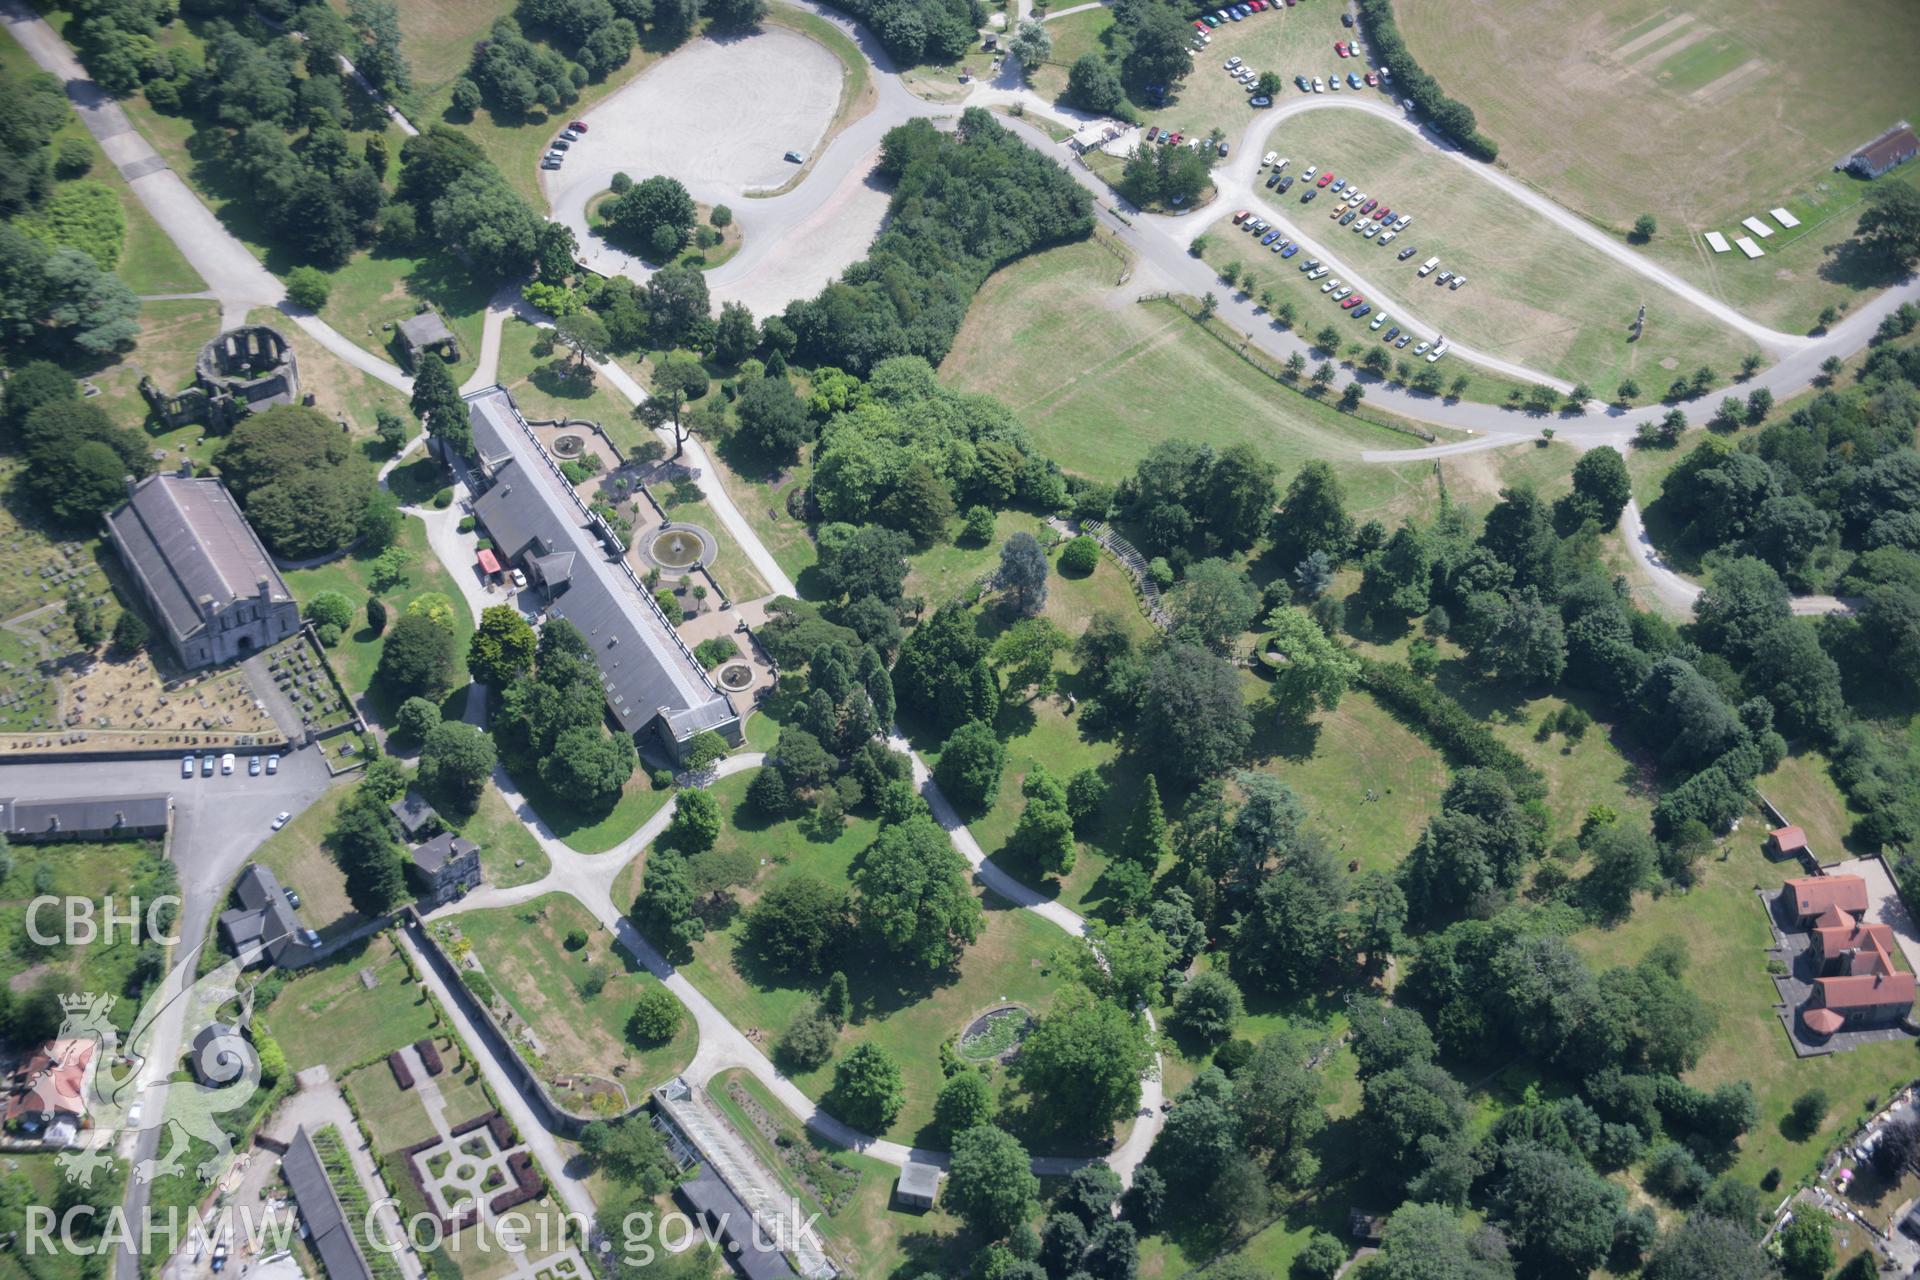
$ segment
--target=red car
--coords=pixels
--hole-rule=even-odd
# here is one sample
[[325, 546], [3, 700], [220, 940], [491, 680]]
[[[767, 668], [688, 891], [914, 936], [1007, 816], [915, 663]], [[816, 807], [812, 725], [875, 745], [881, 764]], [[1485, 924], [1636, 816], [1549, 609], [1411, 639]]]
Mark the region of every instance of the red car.
[[1355, 294], [1341, 301], [1340, 306], [1344, 309], [1351, 309], [1361, 304], [1364, 300], [1363, 295]]
[[1384, 224], [1392, 215], [1392, 209], [1382, 206], [1376, 215], [1376, 219]]
[[1360, 213], [1364, 215], [1370, 213], [1378, 204], [1378, 200], [1370, 198], [1361, 206]]
[[1202, 34], [1207, 34], [1210, 30], [1204, 22], [1196, 20], [1193, 25], [1198, 32]]
[[1149, 126], [1146, 130], [1144, 135], [1145, 141], [1151, 143], [1157, 141], [1159, 130], [1157, 126]]
[[1368, 72], [1364, 77], [1365, 82], [1369, 87], [1377, 86], [1378, 83], [1376, 75], [1372, 72]]
[[1232, 218], [1233, 225], [1238, 225], [1244, 221], [1249, 215], [1250, 211], [1243, 209], [1235, 212]]
[[1322, 173], [1316, 181], [1316, 187], [1325, 188], [1336, 176], [1332, 171]]
[[1179, 132], [1174, 132], [1169, 139], [1163, 133], [1163, 140], [1169, 145], [1179, 145], [1183, 137]]
[[1348, 56], [1348, 49], [1345, 41], [1337, 41], [1334, 46], [1339, 57], [1344, 58]]
[[570, 122], [567, 127], [578, 132], [583, 133], [588, 132], [588, 125], [582, 121], [576, 120]]

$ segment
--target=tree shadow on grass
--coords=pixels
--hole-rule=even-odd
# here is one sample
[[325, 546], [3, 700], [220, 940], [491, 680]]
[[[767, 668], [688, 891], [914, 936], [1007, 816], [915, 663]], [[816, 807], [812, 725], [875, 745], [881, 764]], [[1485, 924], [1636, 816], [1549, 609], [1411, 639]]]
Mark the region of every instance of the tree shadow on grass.
[[590, 367], [577, 365], [567, 358], [561, 357], [537, 365], [529, 376], [529, 381], [541, 392], [554, 399], [584, 401], [592, 398], [597, 390], [595, 375]]
[[1434, 683], [1438, 689], [1452, 697], [1475, 718], [1490, 724], [1516, 723], [1522, 706], [1536, 695], [1523, 687], [1512, 682], [1483, 678], [1459, 658], [1440, 662], [1435, 672]]

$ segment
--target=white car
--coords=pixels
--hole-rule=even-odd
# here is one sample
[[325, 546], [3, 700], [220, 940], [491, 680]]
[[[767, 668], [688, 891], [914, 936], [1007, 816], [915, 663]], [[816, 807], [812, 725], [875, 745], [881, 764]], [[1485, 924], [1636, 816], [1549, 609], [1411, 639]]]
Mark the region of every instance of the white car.
[[1312, 92], [1319, 93], [1324, 91], [1324, 83], [1321, 77], [1315, 76], [1312, 82]]
[[1233, 56], [1226, 60], [1224, 64], [1225, 68], [1230, 71], [1241, 66], [1243, 59], [1239, 56]]
[[1413, 220], [1412, 215], [1403, 215], [1394, 221], [1393, 228], [1396, 232], [1405, 230], [1410, 225]]
[[292, 816], [290, 812], [282, 811], [273, 819], [271, 826], [272, 830], [277, 831], [283, 828], [290, 821]]
[[1390, 318], [1387, 313], [1381, 313], [1371, 321], [1369, 327], [1373, 330], [1379, 330]]
[[1351, 287], [1344, 286], [1330, 293], [1332, 300], [1339, 301], [1343, 300], [1350, 295], [1353, 291]]
[[1415, 346], [1414, 350], [1416, 357], [1425, 354], [1430, 348], [1431, 344], [1426, 341], [1422, 341]]
[[235, 768], [235, 755], [231, 751], [222, 755], [220, 762], [220, 770], [223, 775], [231, 775]]
[[1467, 282], [1467, 278], [1463, 275], [1456, 275], [1449, 283], [1450, 290], [1458, 290]]
[[1269, 150], [1263, 157], [1261, 163], [1261, 168], [1265, 168], [1272, 165], [1277, 157], [1277, 152]]
[[[1327, 87], [1330, 92], [1338, 92], [1341, 86], [1341, 81], [1338, 75], [1328, 76], [1327, 83]], [[1316, 80], [1316, 85], [1318, 84], [1318, 80]]]
[[1363, 191], [1354, 190], [1349, 192], [1348, 201], [1351, 205], [1357, 205], [1365, 200], [1367, 194]]
[[1306, 278], [1310, 281], [1315, 281], [1328, 274], [1329, 268], [1322, 266], [1308, 273]]
[[278, 773], [280, 758], [278, 754], [270, 754], [266, 759], [265, 769], [269, 777]]
[[140, 1126], [144, 1102], [144, 1098], [136, 1098], [128, 1108], [123, 1127], [129, 1130], [137, 1130]]
[[1388, 230], [1378, 238], [1378, 243], [1382, 245], [1386, 245], [1396, 238], [1399, 233], [1394, 230]]
[[1448, 352], [1448, 345], [1442, 340], [1426, 357], [1428, 363], [1434, 363]]
[[1342, 281], [1337, 278], [1333, 278], [1322, 285], [1320, 291], [1324, 293], [1330, 293], [1334, 290], [1342, 287]]
[[1276, 170], [1285, 170], [1290, 162], [1290, 158], [1282, 157], [1272, 164]]
[[1301, 174], [1300, 181], [1304, 182], [1313, 179], [1318, 171], [1318, 165], [1310, 166]]
[[196, 757], [191, 754], [184, 756], [182, 763], [182, 778], [190, 778], [193, 776], [196, 764]]
[[515, 590], [524, 590], [527, 585], [527, 580], [523, 571], [517, 568], [511, 571], [510, 577]]

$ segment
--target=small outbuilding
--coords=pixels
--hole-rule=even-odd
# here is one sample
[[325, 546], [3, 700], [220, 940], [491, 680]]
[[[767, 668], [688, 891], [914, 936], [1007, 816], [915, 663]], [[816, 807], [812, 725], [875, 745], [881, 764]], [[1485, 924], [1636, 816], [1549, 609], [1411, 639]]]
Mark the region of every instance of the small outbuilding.
[[1809, 850], [1807, 839], [1803, 829], [1793, 824], [1769, 831], [1767, 843], [1769, 851], [1777, 856], [1799, 856], [1807, 854]]
[[936, 1165], [910, 1160], [902, 1169], [896, 1184], [895, 1201], [900, 1207], [922, 1210], [933, 1208], [937, 1195], [940, 1176], [940, 1171]]
[[238, 1029], [230, 1024], [214, 1022], [203, 1027], [192, 1039], [189, 1060], [189, 1064], [196, 1079], [203, 1085], [217, 1088], [236, 1082], [245, 1071], [246, 1057], [231, 1043], [241, 1038]]
[[459, 359], [458, 340], [437, 311], [430, 310], [419, 313], [397, 325], [398, 338], [410, 368], [417, 368], [420, 357], [425, 351], [434, 351], [450, 362]]
[[410, 789], [401, 799], [395, 801], [389, 806], [406, 840], [410, 842], [420, 840], [442, 829], [444, 825], [437, 811], [418, 791]]
[[1911, 126], [1903, 122], [1851, 155], [1842, 167], [1861, 178], [1872, 179], [1879, 177], [1920, 154], [1920, 140]]

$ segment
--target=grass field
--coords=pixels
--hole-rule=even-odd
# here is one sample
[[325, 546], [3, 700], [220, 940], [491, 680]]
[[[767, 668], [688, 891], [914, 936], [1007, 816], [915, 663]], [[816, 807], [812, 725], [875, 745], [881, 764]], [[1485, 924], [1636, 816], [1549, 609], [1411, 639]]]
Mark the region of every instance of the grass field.
[[[328, 959], [324, 964], [302, 970], [286, 984], [264, 1015], [294, 1070], [325, 1063], [337, 1078], [350, 1069], [375, 1061], [387, 1053], [434, 1032], [440, 1020], [437, 1009], [410, 974], [405, 960], [385, 936], [375, 936]], [[361, 969], [372, 969], [377, 984], [369, 991], [360, 980]]]
[[[520, 1050], [546, 1080], [584, 1074], [621, 1083], [628, 1096], [622, 1112], [647, 1091], [677, 1074], [692, 1058], [699, 1038], [691, 1017], [685, 1017], [677, 1034], [664, 1044], [637, 1046], [627, 1034], [627, 1024], [641, 995], [659, 982], [638, 965], [579, 903], [565, 894], [551, 894], [518, 907], [466, 913], [453, 922], [471, 942], [496, 987], [538, 1037], [539, 1053], [522, 1041]], [[588, 936], [586, 944], [575, 952], [564, 945], [564, 938], [576, 928]], [[588, 995], [595, 977], [603, 983], [597, 993]]]
[[[364, 605], [369, 597], [374, 558], [356, 552], [317, 568], [290, 571], [284, 576], [304, 609], [319, 593], [331, 590], [344, 594], [358, 608], [355, 623], [328, 655], [350, 695], [366, 694], [383, 721], [393, 709], [386, 690], [374, 683], [382, 643], [365, 621]], [[458, 605], [462, 598], [445, 568], [427, 545], [425, 526], [419, 520], [403, 519], [397, 545], [409, 554], [407, 581], [381, 595], [391, 620], [403, 614], [409, 604], [427, 593], [438, 593], [456, 602], [452, 622], [457, 637], [454, 688], [449, 702], [456, 716], [464, 705], [464, 657], [473, 626], [468, 610]]]
[[[126, 237], [115, 272], [138, 295], [201, 291], [206, 286], [97, 146], [78, 117], [69, 111], [51, 144], [57, 148], [69, 138], [84, 142], [94, 161], [85, 179], [106, 184], [115, 194], [126, 216]], [[38, 73], [37, 65], [10, 33], [0, 33], [0, 69], [13, 76]], [[69, 183], [56, 181], [55, 192]]]
[[[394, 1151], [434, 1137], [436, 1131], [417, 1090], [401, 1091], [384, 1059], [352, 1073], [341, 1082], [354, 1101], [360, 1123], [381, 1151]], [[445, 1036], [434, 1037], [446, 1070], [433, 1079], [447, 1104], [445, 1116], [453, 1126], [493, 1109], [483, 1088], [480, 1070], [465, 1054], [460, 1042]]]
[[[931, 1141], [932, 1106], [942, 1079], [937, 1046], [960, 1032], [975, 1015], [1008, 999], [1044, 1011], [1059, 986], [1049, 972], [1051, 956], [1068, 940], [1055, 926], [986, 894], [986, 919], [980, 938], [968, 948], [956, 972], [931, 975], [901, 967], [884, 951], [862, 942], [840, 961], [850, 980], [855, 1015], [841, 1035], [836, 1059], [859, 1042], [872, 1041], [890, 1051], [902, 1067], [906, 1103], [887, 1135], [906, 1141]], [[745, 908], [777, 880], [804, 874], [844, 888], [861, 853], [873, 840], [878, 824], [869, 817], [851, 817], [839, 837], [825, 843], [808, 838], [793, 819], [769, 825], [741, 804], [751, 772], [720, 780], [713, 788], [726, 821], [716, 848], [693, 859], [695, 890], [722, 893], [740, 910], [713, 924], [681, 970], [736, 1025], [772, 1049], [791, 1021], [815, 999], [816, 987], [764, 969], [742, 945]], [[819, 1099], [832, 1084], [832, 1063], [818, 1070], [794, 1075], [795, 1084]], [[615, 889], [616, 903], [629, 904], [637, 892], [644, 869], [637, 860]]]
[[[1705, 363], [1729, 376], [1753, 343], [1503, 195], [1492, 185], [1386, 120], [1356, 111], [1324, 111], [1285, 122], [1262, 145], [1291, 158], [1293, 174], [1317, 164], [1416, 219], [1413, 225], [1386, 247], [1361, 239], [1328, 218], [1334, 208], [1325, 197], [1302, 207], [1296, 190], [1275, 201], [1263, 187], [1255, 192], [1263, 205], [1337, 256], [1332, 274], [1344, 263], [1365, 275], [1374, 309], [1416, 319], [1477, 350], [1608, 393], [1629, 374], [1651, 393]], [[1470, 279], [1458, 292], [1417, 278], [1416, 269], [1429, 255]], [[1337, 309], [1322, 296], [1311, 311], [1302, 310], [1302, 330], [1318, 329]], [[1628, 329], [1643, 301], [1649, 306], [1648, 332], [1639, 342], [1628, 343]], [[1221, 227], [1250, 253], [1258, 242]], [[1397, 252], [1417, 247], [1416, 256], [1402, 263]], [[1300, 272], [1275, 269], [1301, 285]]]
[[[1836, 1137], [1852, 1128], [1873, 1098], [1882, 1101], [1915, 1076], [1913, 1047], [1901, 1040], [1805, 1060], [1796, 1059], [1772, 1007], [1778, 998], [1764, 966], [1770, 934], [1754, 888], [1774, 886], [1796, 871], [1797, 863], [1773, 863], [1761, 849], [1765, 823], [1752, 819], [1723, 843], [1723, 856], [1702, 863], [1702, 879], [1691, 892], [1638, 898], [1632, 918], [1610, 931], [1590, 929], [1574, 935], [1573, 942], [1598, 966], [1637, 962], [1659, 938], [1685, 937], [1691, 957], [1685, 981], [1717, 1018], [1716, 1031], [1688, 1081], [1703, 1087], [1741, 1078], [1753, 1083], [1762, 1120], [1743, 1140], [1732, 1173], [1750, 1184], [1776, 1166], [1789, 1187], [1810, 1173]], [[1817, 1135], [1801, 1141], [1782, 1130], [1792, 1098], [1814, 1086], [1826, 1091], [1833, 1104]]]
[[381, 250], [361, 250], [330, 275], [331, 291], [320, 317], [351, 341], [375, 355], [403, 368], [408, 367], [395, 328], [427, 302], [438, 310], [456, 336], [460, 358], [450, 366], [456, 386], [464, 382], [475, 370], [481, 343], [484, 315], [493, 287], [470, 276], [459, 261], [448, 254], [394, 254]]
[[1057, 100], [1066, 90], [1069, 70], [1077, 59], [1087, 53], [1109, 54], [1111, 45], [1105, 34], [1115, 25], [1111, 8], [1102, 7], [1067, 15], [1045, 22], [1045, 28], [1052, 41], [1052, 51], [1049, 59], [1028, 73], [1028, 85], [1047, 100]]
[[[129, 897], [142, 895], [135, 875], [141, 859], [161, 854], [158, 842], [122, 841], [35, 847], [24, 844], [13, 846], [11, 867], [0, 881], [0, 981], [16, 994], [48, 987], [59, 992], [98, 991], [119, 997], [111, 1014], [114, 1024], [126, 1031], [139, 1013], [141, 988], [128, 989], [138, 959], [139, 943], [124, 929], [87, 943], [40, 945], [27, 932], [29, 905], [43, 895], [89, 899], [96, 903], [96, 920], [110, 898], [113, 910], [125, 912]], [[63, 934], [59, 903], [39, 911], [34, 923], [43, 936]]]
[[[1410, 48], [1427, 71], [1478, 114], [1481, 130], [1499, 142], [1501, 166], [1603, 225], [1623, 232], [1642, 211], [1654, 214], [1662, 230], [1648, 250], [1753, 315], [1779, 327], [1804, 328], [1820, 308], [1883, 282], [1836, 248], [1851, 231], [1859, 185], [1829, 171], [1834, 163], [1920, 108], [1920, 82], [1909, 73], [1920, 42], [1920, 10], [1899, 0], [1864, 0], [1842, 7], [1794, 4], [1789, 0], [1700, 0], [1682, 7], [1651, 0], [1610, 0], [1597, 6], [1566, 0], [1505, 0], [1466, 8], [1439, 0], [1404, 0], [1395, 10]], [[1734, 234], [1740, 219], [1783, 203], [1806, 223], [1794, 248], [1780, 253], [1783, 233], [1764, 244], [1768, 257], [1749, 262], [1737, 252], [1715, 256], [1697, 238], [1705, 229]]]
[[[708, 1085], [709, 1098], [808, 1213], [821, 1212], [820, 1232], [830, 1252], [852, 1267], [851, 1275], [892, 1276], [909, 1269], [933, 1274], [957, 1253], [954, 1237], [962, 1231], [959, 1221], [946, 1211], [906, 1212], [892, 1208], [892, 1196], [899, 1169], [832, 1143], [809, 1130], [752, 1075], [736, 1068], [717, 1075]], [[831, 1213], [793, 1171], [784, 1154], [802, 1149], [847, 1168], [860, 1179], [850, 1197]], [[775, 1128], [779, 1138], [770, 1141], [732, 1091], [738, 1087]]]
[[[996, 395], [1024, 422], [1040, 447], [1068, 470], [1106, 481], [1122, 480], [1156, 441], [1177, 435], [1217, 446], [1249, 442], [1288, 474], [1309, 459], [1324, 458], [1342, 472], [1350, 511], [1389, 518], [1431, 472], [1428, 464], [1362, 465], [1358, 459], [1365, 448], [1408, 448], [1419, 441], [1314, 403], [1255, 371], [1172, 307], [1136, 304], [1131, 294], [1112, 288], [1120, 266], [1108, 251], [1089, 241], [1036, 254], [992, 275], [977, 296], [941, 372], [953, 386]], [[1067, 365], [1037, 353], [1084, 353]]]

